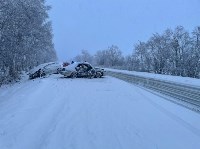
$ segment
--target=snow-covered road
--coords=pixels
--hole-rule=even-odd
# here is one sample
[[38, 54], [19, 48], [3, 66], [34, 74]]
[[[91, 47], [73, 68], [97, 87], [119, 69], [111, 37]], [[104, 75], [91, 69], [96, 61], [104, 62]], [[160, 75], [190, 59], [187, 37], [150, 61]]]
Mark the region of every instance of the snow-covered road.
[[29, 81], [6, 88], [0, 88], [0, 149], [135, 149], [179, 149], [199, 149], [200, 145], [200, 115], [194, 112], [169, 102], [146, 91], [125, 82], [109, 77], [98, 79], [71, 79], [61, 78], [55, 75], [44, 79], [37, 79], [34, 81]]

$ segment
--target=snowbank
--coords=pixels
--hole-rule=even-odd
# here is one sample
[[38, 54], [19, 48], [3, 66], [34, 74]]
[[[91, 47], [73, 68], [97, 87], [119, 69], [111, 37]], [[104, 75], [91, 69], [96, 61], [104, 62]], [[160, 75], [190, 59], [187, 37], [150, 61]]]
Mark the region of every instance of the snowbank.
[[111, 69], [105, 68], [106, 71], [120, 72], [122, 73], [129, 74], [137, 76], [139, 76], [147, 78], [151, 78], [159, 80], [167, 81], [176, 83], [181, 84], [192, 86], [195, 86], [200, 87], [200, 79], [186, 77], [174, 76], [168, 75], [156, 74], [144, 72], [139, 72], [131, 71], [123, 70]]

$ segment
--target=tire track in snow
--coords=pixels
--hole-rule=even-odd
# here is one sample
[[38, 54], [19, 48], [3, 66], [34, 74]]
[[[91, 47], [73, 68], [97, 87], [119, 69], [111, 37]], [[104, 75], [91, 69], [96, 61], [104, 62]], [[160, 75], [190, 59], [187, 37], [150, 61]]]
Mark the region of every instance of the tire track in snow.
[[[174, 120], [179, 124], [184, 127], [191, 132], [199, 137], [200, 137], [200, 129], [194, 127], [189, 123], [185, 121], [168, 110], [156, 103], [151, 99], [154, 97], [150, 96], [147, 96], [143, 93], [142, 93], [140, 88], [138, 88], [137, 91], [139, 94], [144, 96], [147, 98], [145, 98], [147, 102], [148, 102], [161, 112], [168, 116], [170, 118]], [[154, 96], [153, 93], [152, 95]]]

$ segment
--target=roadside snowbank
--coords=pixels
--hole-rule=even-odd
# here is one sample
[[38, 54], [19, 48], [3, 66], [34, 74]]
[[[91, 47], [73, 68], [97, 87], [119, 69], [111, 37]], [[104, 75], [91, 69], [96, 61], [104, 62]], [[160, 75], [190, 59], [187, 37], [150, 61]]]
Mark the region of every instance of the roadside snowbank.
[[121, 73], [130, 74], [137, 76], [139, 76], [147, 78], [151, 78], [159, 80], [168, 81], [176, 83], [181, 84], [192, 86], [195, 86], [200, 87], [200, 79], [186, 77], [176, 76], [167, 75], [157, 74], [150, 73], [144, 72], [139, 72], [133, 71], [123, 70], [111, 69], [105, 68], [106, 71], [121, 72]]

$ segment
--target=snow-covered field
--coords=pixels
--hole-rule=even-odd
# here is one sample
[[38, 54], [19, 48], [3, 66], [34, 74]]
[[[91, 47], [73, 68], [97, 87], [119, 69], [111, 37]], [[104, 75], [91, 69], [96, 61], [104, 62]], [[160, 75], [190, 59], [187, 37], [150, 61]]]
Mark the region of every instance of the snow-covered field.
[[135, 86], [114, 78], [108, 77], [97, 79], [72, 79], [60, 78], [60, 76], [53, 75], [48, 78], [41, 79], [37, 79], [33, 81], [28, 81], [8, 87], [4, 87], [0, 88], [0, 149], [180, 149], [199, 149], [200, 145], [200, 116], [199, 114], [167, 101]]

